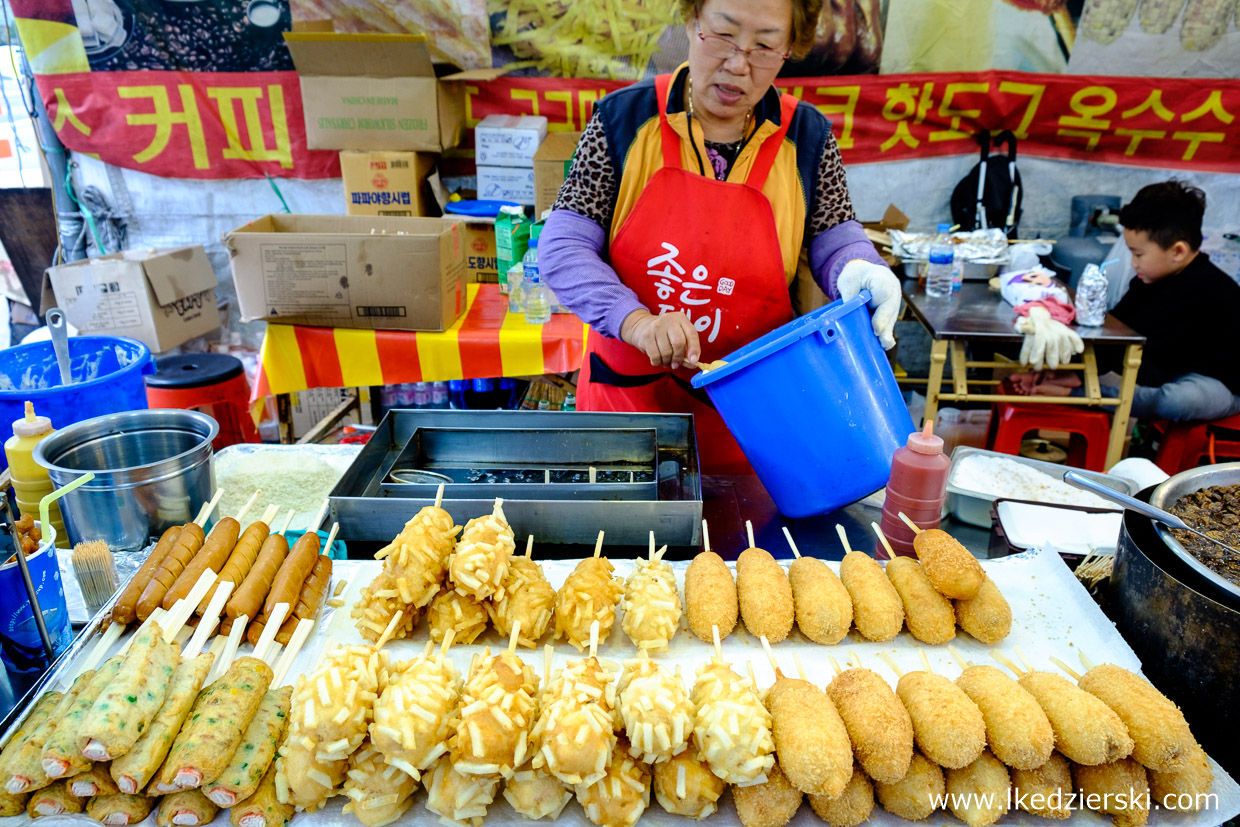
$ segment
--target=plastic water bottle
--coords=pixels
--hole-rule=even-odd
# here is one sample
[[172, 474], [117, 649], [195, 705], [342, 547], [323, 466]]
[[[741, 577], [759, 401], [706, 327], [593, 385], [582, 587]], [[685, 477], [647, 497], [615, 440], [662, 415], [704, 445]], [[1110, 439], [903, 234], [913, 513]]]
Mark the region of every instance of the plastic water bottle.
[[940, 223], [936, 237], [930, 247], [926, 281], [926, 294], [931, 297], [941, 298], [950, 297], [953, 291], [955, 250], [950, 243], [950, 224]]
[[1077, 284], [1075, 298], [1076, 320], [1079, 325], [1092, 327], [1103, 324], [1107, 312], [1108, 282], [1102, 268], [1094, 264], [1088, 264]]
[[533, 239], [523, 260], [524, 270], [521, 290], [523, 310], [526, 322], [532, 324], [544, 324], [550, 321], [551, 313], [551, 299], [547, 287], [541, 283], [537, 259], [538, 239]]
[[413, 384], [413, 407], [416, 409], [427, 409], [431, 407], [431, 387], [429, 382], [418, 382]]
[[448, 383], [443, 381], [439, 381], [431, 383], [431, 403], [430, 407], [434, 409], [449, 409], [449, 392]]
[[507, 288], [510, 313], [522, 313], [521, 291], [523, 282], [524, 260], [513, 265], [507, 272]]

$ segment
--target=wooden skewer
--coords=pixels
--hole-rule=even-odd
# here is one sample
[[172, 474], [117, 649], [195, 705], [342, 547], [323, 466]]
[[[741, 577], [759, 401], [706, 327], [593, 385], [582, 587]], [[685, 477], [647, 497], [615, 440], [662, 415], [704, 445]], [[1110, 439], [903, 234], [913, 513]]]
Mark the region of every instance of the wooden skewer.
[[319, 510], [316, 515], [314, 520], [307, 528], [308, 531], [317, 531], [327, 513], [330, 503], [330, 498], [325, 498]]
[[595, 559], [600, 557], [604, 539], [604, 530], [599, 530], [595, 548], [593, 555]]
[[846, 532], [842, 524], [837, 524], [836, 529], [841, 541], [843, 547], [846, 553], [851, 553], [852, 549], [848, 540]]
[[803, 664], [798, 654], [794, 651], [792, 655], [793, 661], [799, 677], [803, 680], [808, 680], [807, 674]]
[[878, 538], [891, 559], [893, 559], [897, 556], [888, 541], [878, 524], [875, 522], [871, 522], [871, 525]]
[[863, 666], [862, 662], [858, 654], [855, 650], [850, 650], [849, 655], [848, 662], [854, 665], [855, 668], [862, 668]]
[[754, 534], [753, 533], [752, 524], [750, 520], [745, 521], [748, 543], [750, 548], [755, 548]]
[[200, 576], [186, 597], [178, 601], [169, 612], [165, 619], [164, 640], [171, 643], [215, 582], [218, 575], [208, 567]]
[[[456, 629], [449, 629], [446, 633], [437, 655], [437, 662], [441, 665], [454, 640], [456, 635]], [[427, 643], [433, 645], [433, 640]]]
[[703, 537], [704, 549], [706, 552], [710, 552], [710, 542], [708, 525], [706, 519], [702, 520]]
[[258, 488], [235, 516], [235, 518], [239, 524], [253, 507], [262, 493], [262, 489]]
[[213, 659], [213, 665], [219, 658], [227, 642], [227, 638], [223, 636], [218, 636], [212, 639], [211, 645], [208, 649], [207, 654], [211, 655]]
[[[759, 686], [752, 662], [747, 660], [746, 663], [746, 670], [752, 689], [756, 692]], [[776, 674], [777, 680], [780, 674], [777, 669]]]
[[404, 610], [398, 610], [392, 617], [384, 631], [375, 645], [376, 650], [381, 649], [391, 638], [394, 634], [397, 627], [404, 614]]
[[224, 493], [224, 489], [218, 488], [215, 492], [210, 501], [201, 508], [194, 522], [200, 527], [204, 527], [210, 515], [218, 504]]
[[115, 644], [125, 629], [122, 625], [114, 622], [110, 624], [104, 633], [96, 643], [87, 657], [76, 674], [95, 669], [102, 660], [107, 651]]
[[288, 530], [293, 518], [296, 513], [294, 509], [290, 509], [279, 532], [280, 535], [284, 535]]
[[832, 666], [834, 673], [836, 676], [840, 675], [843, 671], [839, 663], [833, 655], [829, 655], [828, 658]]
[[712, 634], [716, 661], [722, 663], [722, 654], [721, 641], [717, 625], [712, 625]]
[[1054, 656], [1050, 656], [1048, 660], [1075, 680], [1079, 681], [1083, 674], [1077, 672], [1061, 660]]
[[594, 660], [597, 656], [599, 632], [599, 624], [598, 620], [594, 620], [591, 624], [590, 633], [589, 646], [590, 658]]
[[781, 676], [781, 672], [771, 647], [765, 635], [761, 635], [759, 639], [775, 674], [777, 681]]
[[197, 656], [201, 651], [206, 641], [214, 631], [218, 623], [220, 614], [223, 610], [228, 598], [231, 594], [235, 584], [229, 580], [220, 584], [199, 621], [198, 626], [188, 645], [182, 654], [182, 659], [189, 659]]
[[334, 522], [329, 533], [325, 544], [323, 545], [321, 553], [330, 556], [330, 551], [338, 532], [339, 526], [338, 522]]
[[550, 476], [550, 468], [546, 468], [544, 471], [544, 485], [550, 485], [551, 481]]
[[800, 559], [801, 554], [788, 528], [785, 525], [782, 529], [789, 546], [793, 553], [795, 558]]
[[1021, 664], [1025, 667], [1026, 671], [1035, 671], [1029, 660], [1018, 645], [1014, 645], [1013, 649], [1020, 660]]
[[1025, 672], [1001, 652], [997, 650], [992, 650], [989, 655], [998, 663], [1006, 668], [1018, 677], [1022, 676]]
[[271, 665], [275, 662], [268, 658], [268, 651], [280, 627], [291, 610], [293, 606], [287, 602], [281, 602], [274, 606], [266, 622], [263, 630], [254, 648], [253, 657], [266, 661]]
[[1087, 671], [1093, 669], [1094, 665], [1082, 650], [1078, 650], [1078, 656], [1082, 664]]
[[534, 537], [531, 533], [527, 538], [527, 546], [524, 555], [526, 559], [532, 559], [532, 553], [534, 542]]
[[957, 648], [949, 643], [947, 647], [950, 654], [956, 662], [962, 671], [971, 665], [969, 661], [965, 659]]
[[208, 684], [218, 677], [231, 663], [235, 658], [249, 620], [248, 615], [242, 615], [235, 618], [222, 653], [213, 665], [212, 671], [204, 685]]
[[902, 678], [904, 674], [903, 670], [899, 666], [891, 655], [886, 652], [881, 652], [876, 656], [880, 659], [884, 661], [897, 676], [897, 678]]
[[902, 512], [898, 512], [898, 517], [913, 531], [915, 535], [919, 535], [923, 530], [912, 521], [907, 515]]
[[589, 466], [588, 471], [589, 479], [589, 483], [592, 485], [597, 482], [597, 469], [593, 466]]
[[919, 652], [921, 658], [924, 666], [924, 671], [928, 672], [933, 674], [934, 671], [928, 659], [928, 657], [924, 649], [920, 649]]
[[544, 689], [550, 684], [552, 672], [553, 644], [546, 644], [544, 647]]
[[519, 639], [519, 635], [521, 627], [521, 622], [519, 619], [514, 622], [513, 627], [510, 633], [508, 648], [508, 653], [511, 655], [515, 655]]
[[284, 679], [294, 660], [308, 638], [316, 621], [312, 618], [301, 618], [298, 623], [290, 640], [274, 671], [272, 686], [279, 686], [283, 684]]
[[280, 510], [280, 505], [272, 503], [268, 506], [259, 520], [270, 527], [271, 522], [278, 514]]
[[441, 482], [438, 487], [434, 505], [436, 508], [440, 508], [443, 500], [443, 496], [445, 489], [445, 483]]

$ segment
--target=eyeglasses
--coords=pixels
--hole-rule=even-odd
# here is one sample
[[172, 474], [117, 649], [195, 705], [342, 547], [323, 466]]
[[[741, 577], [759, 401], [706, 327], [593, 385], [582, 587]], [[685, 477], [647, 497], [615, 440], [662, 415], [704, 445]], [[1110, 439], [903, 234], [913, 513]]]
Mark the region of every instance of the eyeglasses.
[[748, 49], [742, 49], [733, 42], [721, 36], [704, 34], [701, 29], [700, 21], [695, 17], [695, 27], [697, 36], [703, 45], [706, 55], [716, 60], [725, 61], [737, 53], [746, 58], [754, 69], [778, 69], [791, 53], [763, 47], [756, 47]]

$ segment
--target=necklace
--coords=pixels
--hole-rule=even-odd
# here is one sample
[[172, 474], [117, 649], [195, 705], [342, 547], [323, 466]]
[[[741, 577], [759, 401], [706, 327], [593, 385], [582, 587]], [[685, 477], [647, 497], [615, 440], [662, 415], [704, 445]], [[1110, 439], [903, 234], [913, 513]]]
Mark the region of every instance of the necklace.
[[[748, 136], [750, 123], [753, 113], [752, 107], [746, 112], [742, 130], [742, 137], [738, 141], [730, 142], [717, 142], [725, 144], [738, 144]], [[693, 118], [695, 114], [693, 99], [692, 79], [687, 77], [688, 111], [689, 117]]]

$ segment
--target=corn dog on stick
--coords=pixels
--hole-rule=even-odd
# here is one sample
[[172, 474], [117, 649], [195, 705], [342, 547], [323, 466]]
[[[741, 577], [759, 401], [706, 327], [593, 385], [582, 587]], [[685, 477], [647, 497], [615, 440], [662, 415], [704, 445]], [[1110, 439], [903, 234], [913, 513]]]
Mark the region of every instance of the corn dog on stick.
[[719, 555], [711, 551], [707, 520], [702, 520], [704, 551], [696, 555], [686, 570], [684, 587], [685, 593], [686, 614], [690, 629], [702, 642], [708, 643], [712, 642], [712, 627], [718, 627], [721, 638], [727, 638], [735, 627], [739, 615], [738, 598], [735, 581], [731, 571]]
[[104, 689], [115, 680], [126, 658], [120, 655], [115, 655], [104, 663], [78, 695], [74, 703], [60, 719], [56, 728], [44, 745], [41, 761], [44, 774], [51, 779], [73, 776], [86, 770], [93, 762], [83, 755], [77, 744], [77, 733], [87, 715]]
[[589, 820], [600, 827], [634, 827], [648, 806], [650, 799], [650, 772], [646, 765], [630, 757], [631, 749], [621, 738], [608, 763], [604, 776], [591, 784], [579, 784], [576, 788], [576, 796]]
[[235, 827], [285, 827], [293, 816], [295, 809], [291, 804], [281, 802], [278, 797], [276, 787], [276, 768], [274, 762], [264, 775], [257, 790], [250, 797], [236, 803], [230, 810], [230, 823]]
[[480, 601], [503, 596], [503, 583], [515, 545], [513, 532], [504, 515], [501, 499], [497, 498], [491, 515], [475, 518], [467, 523], [449, 561], [449, 577], [457, 592]]
[[130, 751], [112, 762], [110, 772], [121, 793], [136, 794], [143, 790], [158, 771], [193, 706], [214, 662], [215, 655], [207, 654], [183, 660], [174, 673], [169, 686], [166, 699], [153, 721]]
[[74, 704], [77, 698], [97, 673], [89, 670], [80, 674], [68, 690], [62, 694], [48, 715], [37, 727], [33, 727], [20, 745], [16, 747], [1, 769], [5, 792], [15, 795], [48, 786], [52, 781], [43, 770], [41, 760], [45, 744], [55, 732], [60, 721]]
[[366, 827], [383, 827], [397, 820], [409, 810], [417, 784], [414, 779], [397, 768], [384, 763], [382, 756], [368, 741], [350, 757], [344, 788], [344, 795], [351, 799], [344, 806], [343, 813], [350, 813]]
[[535, 768], [545, 766], [551, 774], [567, 785], [590, 785], [604, 776], [616, 743], [614, 728], [615, 687], [613, 675], [596, 659], [598, 626], [596, 621], [592, 627], [589, 658], [570, 663], [550, 681], [542, 699], [542, 705], [534, 733], [538, 750], [531, 765]]
[[788, 823], [797, 813], [804, 798], [804, 793], [791, 783], [777, 760], [768, 773], [768, 779], [764, 783], [733, 788], [733, 798], [742, 827], [779, 827]]
[[1139, 763], [1154, 772], [1165, 773], [1177, 772], [1185, 768], [1194, 752], [1195, 741], [1183, 714], [1177, 706], [1144, 678], [1115, 664], [1101, 664], [1092, 667], [1078, 679], [1078, 686], [1101, 700], [1117, 714], [1126, 726], [1134, 742], [1132, 757]]
[[874, 808], [874, 792], [872, 784], [859, 763], [854, 765], [853, 773], [843, 793], [835, 798], [829, 799], [824, 796], [812, 795], [807, 796], [812, 809], [816, 815], [831, 827], [857, 827], [868, 819]]
[[721, 644], [715, 635], [715, 656], [699, 670], [691, 696], [695, 709], [694, 742], [713, 772], [726, 782], [738, 785], [763, 783], [774, 761], [774, 745], [771, 732], [772, 718], [762, 702], [752, 681], [741, 677], [722, 660]]
[[805, 636], [816, 643], [831, 645], [838, 643], [847, 635], [853, 619], [853, 606], [848, 592], [839, 578], [822, 560], [801, 555], [789, 529], [785, 526], [783, 532], [795, 558], [788, 568], [788, 578], [792, 589], [797, 626]]
[[432, 658], [430, 647], [422, 657], [393, 666], [387, 684], [374, 703], [374, 720], [370, 728], [372, 743], [388, 764], [401, 770], [416, 781], [448, 749], [447, 740], [455, 728], [455, 714], [461, 691], [461, 679], [455, 667], [446, 654], [453, 641], [450, 630], [438, 653]]
[[949, 599], [971, 600], [975, 597], [986, 576], [977, 558], [953, 537], [940, 529], [923, 530], [901, 511], [898, 516], [914, 531], [914, 550], [935, 590]]
[[648, 560], [634, 560], [634, 569], [624, 584], [622, 629], [639, 650], [665, 651], [677, 631], [682, 614], [682, 609], [673, 568], [661, 558], [667, 547], [656, 553], [653, 530], [650, 534]]
[[883, 567], [868, 554], [852, 550], [843, 526], [838, 524], [836, 528], [846, 552], [840, 566], [839, 576], [849, 595], [854, 609], [854, 623], [858, 632], [868, 640], [881, 642], [893, 639], [900, 632], [905, 620], [903, 603], [901, 597], [885, 574]]
[[454, 591], [445, 591], [438, 594], [433, 600], [427, 613], [430, 639], [435, 643], [442, 643], [449, 631], [454, 632], [454, 639], [461, 644], [470, 644], [485, 631], [488, 619], [487, 608], [473, 597]]
[[461, 695], [461, 707], [452, 753], [455, 771], [468, 775], [491, 775], [496, 773], [509, 778], [526, 760], [531, 751], [530, 738], [536, 715], [539, 680], [533, 669], [515, 654], [520, 626], [514, 628], [508, 650], [492, 657], [489, 648], [475, 658]]
[[643, 652], [641, 658], [629, 662], [617, 686], [617, 712], [627, 735], [631, 756], [646, 763], [655, 764], [665, 762], [687, 749], [694, 722], [694, 708], [678, 666], [674, 673], [662, 668]]
[[1075, 788], [1081, 792], [1081, 800], [1085, 805], [1103, 814], [1111, 816], [1114, 827], [1140, 827], [1148, 821], [1149, 815], [1150, 794], [1147, 769], [1131, 758], [1125, 758], [1112, 762], [1091, 766], [1074, 764], [1070, 767]]
[[555, 624], [555, 639], [564, 639], [579, 652], [584, 651], [590, 638], [592, 624], [598, 623], [598, 642], [605, 643], [614, 623], [616, 608], [624, 591], [620, 579], [613, 577], [613, 567], [606, 557], [601, 556], [604, 533], [600, 530], [593, 557], [581, 561], [567, 578], [557, 593], [554, 616]]
[[203, 787], [204, 794], [218, 807], [227, 808], [252, 794], [257, 788], [285, 735], [293, 687], [270, 688], [262, 699], [257, 711], [242, 737], [241, 742], [228, 765], [216, 779]]
[[791, 585], [786, 572], [768, 551], [755, 547], [751, 521], [745, 521], [749, 546], [736, 560], [736, 583], [741, 617], [747, 630], [755, 637], [765, 636], [771, 642], [781, 642], [791, 631], [795, 617], [795, 607]]
[[1122, 719], [1100, 699], [1078, 687], [1059, 675], [1047, 672], [1029, 671], [1019, 676], [1018, 683], [1036, 699], [1049, 720], [1055, 735], [1055, 748], [1073, 763], [1091, 766], [1115, 762], [1132, 754], [1135, 744]]
[[717, 811], [717, 803], [726, 788], [725, 782], [713, 773], [696, 748], [691, 748], [653, 767], [653, 787], [656, 800], [668, 813], [698, 820], [703, 820]]
[[447, 825], [468, 825], [472, 827], [481, 827], [489, 807], [494, 800], [501, 780], [499, 775], [482, 776], [462, 774], [453, 767], [451, 755], [442, 755], [430, 770], [422, 774], [422, 782], [427, 793], [426, 808], [441, 817], [439, 823]]
[[529, 535], [525, 555], [512, 557], [503, 583], [502, 596], [498, 595], [486, 604], [492, 624], [502, 636], [508, 637], [519, 622], [522, 631], [518, 644], [532, 649], [544, 635], [553, 617], [556, 593], [547, 581], [540, 565], [532, 560], [533, 535]]
[[573, 797], [572, 792], [561, 782], [547, 771], [545, 767], [535, 769], [528, 763], [505, 781], [503, 795], [505, 799], [514, 810], [528, 819], [535, 820], [547, 819], [554, 822], [558, 819], [564, 808]]

